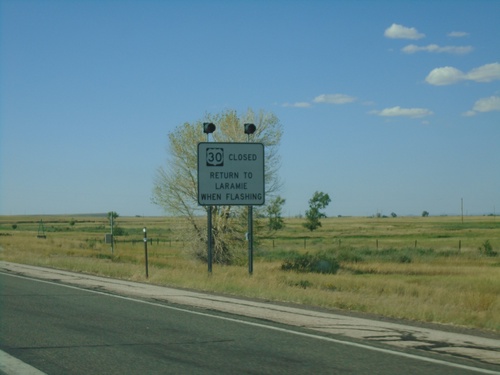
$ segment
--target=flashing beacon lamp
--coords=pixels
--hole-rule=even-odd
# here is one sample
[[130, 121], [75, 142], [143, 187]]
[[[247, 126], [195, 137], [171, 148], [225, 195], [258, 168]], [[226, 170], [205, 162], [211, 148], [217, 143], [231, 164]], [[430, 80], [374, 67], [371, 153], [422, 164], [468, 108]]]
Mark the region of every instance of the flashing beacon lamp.
[[216, 126], [212, 123], [205, 122], [207, 123], [203, 123], [203, 131], [206, 135], [207, 133], [207, 142], [209, 139], [209, 134], [213, 133], [216, 129]]
[[256, 127], [255, 125], [250, 123], [246, 123], [245, 125], [244, 123], [244, 133], [248, 135], [252, 134], [256, 131]]

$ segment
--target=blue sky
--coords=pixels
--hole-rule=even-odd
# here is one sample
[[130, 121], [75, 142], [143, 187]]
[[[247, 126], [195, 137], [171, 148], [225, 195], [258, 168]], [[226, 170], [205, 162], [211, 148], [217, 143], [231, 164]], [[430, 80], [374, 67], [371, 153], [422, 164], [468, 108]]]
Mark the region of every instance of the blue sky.
[[432, 215], [459, 214], [462, 198], [465, 214], [487, 214], [500, 211], [500, 1], [147, 1], [27, 1], [1, 0], [0, 13], [0, 214], [67, 214], [115, 211], [122, 215], [162, 215], [162, 209], [150, 203], [156, 170], [167, 161], [167, 135], [181, 123], [201, 120], [205, 114], [233, 109], [243, 113], [249, 108], [276, 113], [283, 125], [284, 134], [281, 145], [284, 215], [303, 214], [314, 191], [327, 192], [333, 200], [326, 211], [328, 215], [420, 215], [425, 209]]

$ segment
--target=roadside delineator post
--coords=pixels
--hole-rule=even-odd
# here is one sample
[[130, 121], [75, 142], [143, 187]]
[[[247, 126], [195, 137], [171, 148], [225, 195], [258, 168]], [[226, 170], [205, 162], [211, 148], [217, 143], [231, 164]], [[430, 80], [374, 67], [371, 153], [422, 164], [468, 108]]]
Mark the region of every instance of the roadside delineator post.
[[148, 253], [147, 244], [148, 240], [147, 235], [147, 231], [146, 227], [143, 228], [144, 238], [144, 243], [145, 261], [145, 266], [146, 278], [150, 277], [149, 276], [148, 267]]

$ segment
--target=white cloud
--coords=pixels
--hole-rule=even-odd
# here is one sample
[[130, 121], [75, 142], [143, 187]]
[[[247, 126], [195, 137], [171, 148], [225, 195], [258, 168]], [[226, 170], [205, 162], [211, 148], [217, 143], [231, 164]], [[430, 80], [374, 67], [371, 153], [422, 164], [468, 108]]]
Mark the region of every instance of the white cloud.
[[396, 106], [391, 108], [387, 108], [380, 111], [371, 111], [370, 113], [385, 117], [402, 117], [419, 118], [429, 116], [433, 114], [433, 112], [427, 109], [423, 108], [401, 108], [400, 106]]
[[467, 117], [471, 117], [476, 115], [476, 112], [472, 110], [470, 110], [465, 112], [464, 111], [463, 116]]
[[461, 54], [465, 54], [469, 53], [473, 50], [473, 46], [447, 46], [441, 47], [435, 44], [431, 44], [426, 46], [419, 46], [411, 44], [402, 49], [403, 52], [410, 54], [418, 52], [423, 51], [431, 53], [444, 53]]
[[467, 75], [467, 79], [472, 80], [478, 82], [490, 82], [494, 80], [500, 80], [500, 63], [493, 63], [491, 64], [487, 64], [475, 69], [471, 70]]
[[[313, 103], [323, 103], [340, 105], [341, 104], [345, 104], [353, 102], [357, 100], [356, 98], [348, 95], [342, 94], [324, 94], [317, 96], [313, 99]], [[283, 107], [306, 108], [312, 107], [312, 102], [302, 102], [288, 103], [289, 102], [281, 104]]]
[[314, 98], [313, 102], [318, 103], [339, 104], [343, 104], [350, 103], [356, 100], [356, 98], [348, 95], [342, 94], [323, 94]]
[[469, 33], [460, 31], [453, 31], [447, 34], [450, 37], [464, 37], [469, 35]]
[[449, 85], [464, 80], [469, 80], [477, 82], [490, 82], [496, 80], [500, 80], [500, 63], [493, 63], [491, 64], [487, 64], [477, 68], [473, 69], [468, 73], [464, 73], [456, 68], [450, 67], [434, 68], [424, 80], [428, 83], [434, 85]]
[[285, 103], [281, 106], [286, 107], [304, 108], [307, 108], [311, 106], [311, 104], [307, 102], [296, 102], [294, 103]]
[[411, 39], [415, 40], [425, 37], [425, 34], [420, 33], [414, 28], [405, 27], [405, 26], [393, 23], [390, 27], [385, 30], [384, 34], [387, 38], [398, 39]]
[[491, 97], [479, 99], [474, 105], [473, 110], [477, 112], [481, 112], [500, 111], [500, 97], [496, 96], [491, 96]]
[[452, 84], [463, 80], [465, 76], [463, 72], [455, 68], [446, 66], [448, 67], [437, 68], [433, 69], [426, 78], [425, 81], [430, 84], [439, 86]]
[[490, 96], [492, 97], [482, 98], [476, 101], [473, 107], [473, 110], [466, 111], [463, 115], [468, 117], [475, 116], [477, 112], [481, 112], [500, 111], [500, 97], [496, 96]]

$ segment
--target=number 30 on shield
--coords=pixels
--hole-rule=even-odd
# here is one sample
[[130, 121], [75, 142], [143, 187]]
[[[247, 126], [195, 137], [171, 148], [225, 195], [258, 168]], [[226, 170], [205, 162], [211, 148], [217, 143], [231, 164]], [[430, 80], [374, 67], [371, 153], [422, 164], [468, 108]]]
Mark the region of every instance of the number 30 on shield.
[[224, 164], [224, 152], [223, 148], [207, 148], [206, 151], [206, 165], [209, 166], [223, 166]]

